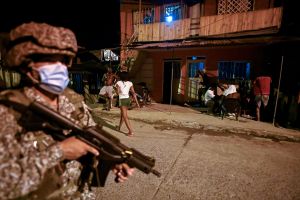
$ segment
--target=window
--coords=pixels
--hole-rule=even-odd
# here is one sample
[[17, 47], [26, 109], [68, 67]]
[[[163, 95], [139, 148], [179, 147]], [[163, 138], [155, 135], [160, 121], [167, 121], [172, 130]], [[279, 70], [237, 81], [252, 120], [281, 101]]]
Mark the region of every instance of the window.
[[242, 80], [249, 80], [250, 78], [250, 66], [251, 66], [250, 62], [244, 61], [220, 61], [222, 62], [218, 62], [218, 72], [219, 80], [237, 80], [235, 79]]
[[231, 14], [238, 13], [247, 12], [251, 10], [253, 10], [253, 0], [218, 0], [218, 14], [220, 15], [227, 14]]
[[143, 19], [143, 23], [145, 24], [149, 24], [153, 23], [154, 9], [149, 10], [151, 9], [148, 10], [146, 11]]
[[133, 13], [133, 25], [135, 25], [139, 24], [139, 20], [141, 24], [150, 24], [154, 22], [155, 11], [154, 8], [145, 8], [141, 10], [141, 14], [139, 11], [140, 10], [134, 10]]
[[191, 78], [195, 77], [197, 70], [201, 70], [201, 72], [204, 68], [204, 62], [191, 62], [193, 63], [189, 63], [189, 68], [187, 69], [189, 69], [188, 73], [188, 77]]
[[169, 22], [177, 20], [182, 19], [182, 10], [181, 6], [177, 4], [178, 5], [169, 5], [165, 7], [164, 12], [164, 16], [161, 16], [165, 18], [160, 21], [164, 21]]

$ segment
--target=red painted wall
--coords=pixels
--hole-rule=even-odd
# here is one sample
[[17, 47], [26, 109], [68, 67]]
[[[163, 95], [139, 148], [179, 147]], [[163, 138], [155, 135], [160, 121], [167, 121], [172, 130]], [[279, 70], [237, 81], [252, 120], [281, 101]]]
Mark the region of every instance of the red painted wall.
[[263, 57], [264, 55], [263, 50], [264, 50], [263, 46], [240, 46], [238, 47], [221, 47], [182, 49], [164, 49], [148, 52], [148, 56], [153, 59], [153, 89], [152, 94], [154, 101], [161, 102], [163, 98], [163, 76], [164, 60], [171, 59], [181, 59], [183, 64], [181, 71], [183, 77], [187, 76], [187, 57], [194, 56], [206, 56], [206, 61], [205, 65], [206, 71], [209, 77], [216, 78], [217, 76], [217, 61], [229, 61], [233, 60], [240, 61], [247, 61], [251, 62], [251, 76], [254, 76], [263, 66]]
[[204, 3], [204, 11], [203, 16], [207, 16], [216, 15], [217, 13], [217, 0], [206, 0]]

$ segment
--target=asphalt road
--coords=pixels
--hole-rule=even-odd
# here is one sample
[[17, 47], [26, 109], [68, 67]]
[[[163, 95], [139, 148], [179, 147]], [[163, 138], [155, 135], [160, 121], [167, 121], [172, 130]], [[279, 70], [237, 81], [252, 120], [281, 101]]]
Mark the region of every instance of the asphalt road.
[[[149, 199], [158, 200], [171, 199], [178, 200], [203, 199], [207, 200], [226, 199], [262, 199], [279, 200], [300, 199], [300, 143], [282, 141], [280, 142], [258, 137], [242, 137], [238, 135], [220, 134], [220, 131], [208, 130], [186, 129], [181, 126], [168, 126], [164, 123], [158, 124], [140, 120], [131, 120], [136, 134], [132, 137], [128, 137], [123, 133], [108, 129], [111, 133], [121, 139], [122, 143], [135, 148], [147, 155], [156, 157], [156, 169], [162, 173], [162, 177], [158, 178], [151, 174], [147, 174], [137, 171], [126, 183], [118, 184], [114, 183], [112, 175], [109, 175], [105, 188], [97, 188], [97, 199], [148, 200]], [[101, 115], [102, 119], [112, 127], [118, 124], [118, 115], [111, 115]], [[124, 126], [121, 130], [126, 133], [126, 129]], [[98, 122], [103, 121], [98, 118]]]

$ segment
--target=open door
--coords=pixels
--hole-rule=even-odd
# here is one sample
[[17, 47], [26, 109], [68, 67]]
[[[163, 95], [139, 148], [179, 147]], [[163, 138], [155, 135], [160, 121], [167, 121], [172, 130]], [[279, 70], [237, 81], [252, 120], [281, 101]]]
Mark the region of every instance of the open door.
[[180, 82], [181, 70], [181, 60], [166, 60], [164, 63], [164, 71], [163, 90], [163, 103], [168, 104], [174, 104], [179, 103], [177, 99], [179, 83]]

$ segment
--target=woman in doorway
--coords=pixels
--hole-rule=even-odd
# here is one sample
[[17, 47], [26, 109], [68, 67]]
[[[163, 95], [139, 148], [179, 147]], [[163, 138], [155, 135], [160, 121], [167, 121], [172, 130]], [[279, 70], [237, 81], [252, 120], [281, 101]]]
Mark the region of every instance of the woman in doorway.
[[119, 105], [121, 113], [120, 121], [118, 129], [120, 130], [123, 123], [124, 121], [127, 127], [129, 131], [128, 133], [128, 136], [133, 136], [133, 131], [131, 125], [129, 121], [127, 112], [130, 105], [130, 101], [129, 92], [131, 92], [138, 107], [140, 108], [132, 82], [128, 80], [128, 72], [120, 72], [119, 75], [120, 80], [116, 83], [116, 85], [119, 97]]

